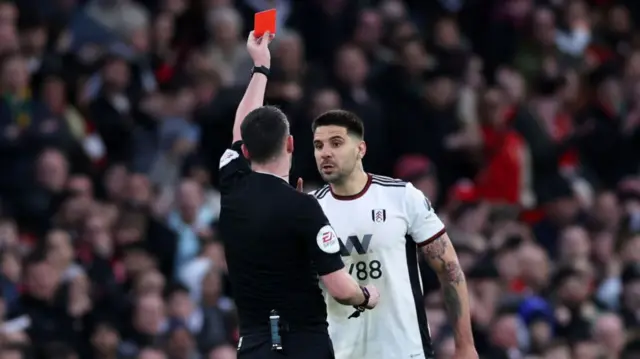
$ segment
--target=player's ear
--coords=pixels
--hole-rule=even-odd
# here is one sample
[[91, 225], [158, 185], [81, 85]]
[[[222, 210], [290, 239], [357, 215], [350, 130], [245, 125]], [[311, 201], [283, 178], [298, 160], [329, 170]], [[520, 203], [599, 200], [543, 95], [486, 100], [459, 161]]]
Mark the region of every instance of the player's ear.
[[363, 141], [361, 141], [358, 145], [358, 159], [362, 159], [365, 156], [367, 147], [366, 148], [366, 143]]
[[287, 139], [286, 140], [286, 149], [287, 153], [293, 153], [294, 149], [294, 140], [292, 135], [288, 135]]
[[249, 153], [245, 145], [243, 143], [241, 146], [241, 150], [243, 155], [246, 159], [250, 159]]

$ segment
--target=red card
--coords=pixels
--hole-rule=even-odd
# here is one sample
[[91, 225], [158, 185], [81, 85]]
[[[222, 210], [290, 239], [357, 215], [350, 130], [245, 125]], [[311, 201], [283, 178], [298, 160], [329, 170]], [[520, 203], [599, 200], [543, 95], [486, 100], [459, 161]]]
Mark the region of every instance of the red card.
[[255, 37], [260, 37], [264, 35], [264, 33], [268, 31], [271, 34], [275, 34], [276, 30], [276, 8], [256, 13], [254, 19], [254, 33]]

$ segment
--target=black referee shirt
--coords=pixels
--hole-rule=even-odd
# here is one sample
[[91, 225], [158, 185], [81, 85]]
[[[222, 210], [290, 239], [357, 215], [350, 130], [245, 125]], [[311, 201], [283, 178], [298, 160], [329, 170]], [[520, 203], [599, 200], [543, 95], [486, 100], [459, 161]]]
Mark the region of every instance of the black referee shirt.
[[[344, 267], [338, 251], [337, 237], [317, 201], [310, 195], [299, 192], [288, 183], [275, 175], [253, 172], [241, 152], [241, 142], [236, 142], [223, 155], [220, 161], [221, 212], [218, 227], [220, 235], [224, 243], [231, 284], [239, 315], [241, 332], [249, 332], [253, 329], [268, 327], [270, 311], [274, 309], [278, 311], [282, 319], [292, 327], [297, 326], [301, 328], [322, 326], [326, 327], [326, 307], [318, 282], [318, 276], [331, 273]], [[327, 251], [329, 243], [332, 249]]]

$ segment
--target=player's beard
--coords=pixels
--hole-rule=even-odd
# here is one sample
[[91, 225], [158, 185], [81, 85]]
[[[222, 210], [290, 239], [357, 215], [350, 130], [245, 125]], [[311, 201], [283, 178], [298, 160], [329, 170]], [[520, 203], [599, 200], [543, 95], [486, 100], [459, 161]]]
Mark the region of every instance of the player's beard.
[[349, 163], [342, 166], [338, 166], [334, 163], [334, 170], [331, 174], [326, 174], [323, 172], [321, 166], [319, 169], [321, 176], [325, 182], [336, 185], [340, 185], [345, 182], [348, 177], [356, 170], [357, 161], [352, 162], [354, 163]]

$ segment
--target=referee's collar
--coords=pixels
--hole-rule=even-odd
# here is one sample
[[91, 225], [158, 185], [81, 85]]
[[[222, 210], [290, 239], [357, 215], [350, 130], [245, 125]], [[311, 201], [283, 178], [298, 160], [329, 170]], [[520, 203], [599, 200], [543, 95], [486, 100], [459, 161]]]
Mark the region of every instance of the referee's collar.
[[285, 178], [283, 177], [272, 173], [259, 171], [254, 171], [254, 172], [258, 173], [272, 176], [280, 179], [286, 182], [287, 183], [289, 183], [288, 178]]

